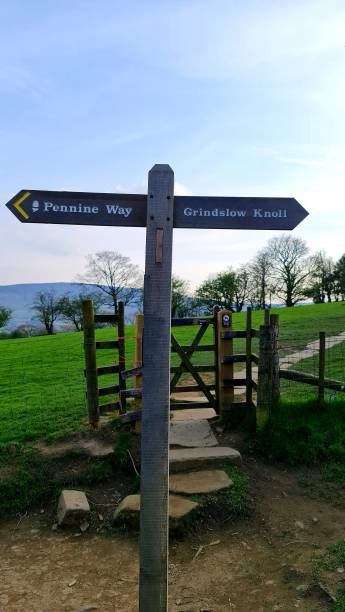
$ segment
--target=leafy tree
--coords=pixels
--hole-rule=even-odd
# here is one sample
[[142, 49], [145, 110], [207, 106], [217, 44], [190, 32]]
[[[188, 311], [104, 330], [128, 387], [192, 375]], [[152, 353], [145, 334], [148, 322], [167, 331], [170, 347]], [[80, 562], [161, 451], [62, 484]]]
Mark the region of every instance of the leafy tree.
[[339, 295], [343, 301], [345, 298], [345, 253], [335, 264], [333, 280], [334, 280], [334, 291], [336, 296], [336, 300], [339, 300]]
[[265, 309], [267, 304], [267, 296], [271, 293], [272, 285], [272, 274], [273, 264], [270, 251], [266, 248], [259, 251], [249, 266], [249, 276], [250, 274], [249, 285], [250, 293], [253, 299], [252, 306], [261, 309]]
[[190, 309], [190, 299], [188, 295], [189, 287], [189, 283], [182, 279], [177, 276], [172, 276], [172, 288], [171, 311], [171, 317], [181, 317], [185, 316], [189, 313]]
[[289, 307], [293, 306], [306, 295], [306, 288], [311, 266], [307, 259], [308, 249], [306, 242], [299, 238], [286, 234], [271, 239], [268, 244], [268, 252], [273, 265], [272, 269], [274, 280], [276, 284], [276, 292], [277, 296], [284, 300], [285, 305]]
[[61, 309], [60, 299], [58, 299], [53, 291], [49, 291], [45, 292], [38, 292], [35, 297], [32, 307], [36, 314], [37, 319], [43, 324], [45, 328], [48, 335], [52, 335], [54, 332], [54, 324], [59, 315], [60, 315]]
[[229, 270], [219, 273], [214, 277], [203, 282], [196, 290], [196, 296], [202, 305], [203, 304], [211, 313], [215, 305], [228, 309], [233, 309], [233, 305], [235, 301], [236, 283], [236, 275], [234, 271], [230, 269]]
[[12, 311], [4, 307], [0, 306], [0, 328], [4, 327], [9, 321], [11, 317]]
[[319, 251], [312, 256], [310, 260], [311, 262], [311, 276], [310, 285], [306, 290], [306, 295], [312, 298], [315, 303], [324, 303], [327, 297], [328, 302], [332, 302], [332, 295], [334, 291], [334, 264], [332, 259], [326, 256], [325, 251]]
[[241, 312], [245, 303], [248, 299], [249, 287], [249, 274], [244, 266], [236, 272], [235, 283], [235, 291], [234, 291], [236, 311]]
[[102, 251], [92, 255], [88, 255], [85, 273], [77, 277], [81, 283], [94, 285], [100, 289], [105, 295], [105, 302], [114, 309], [115, 314], [118, 314], [118, 302], [122, 301], [126, 304], [133, 302], [137, 296], [138, 290], [142, 285], [142, 274], [138, 266], [132, 263], [129, 257], [126, 257], [115, 251]]
[[98, 312], [104, 300], [100, 294], [96, 293], [81, 293], [76, 296], [71, 296], [68, 294], [64, 295], [60, 300], [60, 312], [64, 319], [72, 323], [78, 332], [83, 330], [83, 301], [87, 299], [92, 299], [93, 303], [94, 311]]

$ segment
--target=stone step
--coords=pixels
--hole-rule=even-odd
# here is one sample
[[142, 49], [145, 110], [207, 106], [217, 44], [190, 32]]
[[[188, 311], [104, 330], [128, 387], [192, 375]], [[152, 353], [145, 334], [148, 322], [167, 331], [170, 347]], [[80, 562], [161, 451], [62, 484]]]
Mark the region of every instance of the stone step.
[[170, 428], [170, 446], [195, 447], [210, 447], [217, 446], [218, 442], [207, 420], [200, 420], [186, 421], [172, 422]]
[[[114, 521], [120, 519], [132, 522], [138, 522], [140, 511], [140, 494], [130, 495], [123, 499], [115, 511], [113, 517]], [[197, 508], [199, 504], [183, 497], [176, 495], [169, 495], [169, 518], [175, 520], [181, 519], [188, 515], [191, 511]]]
[[190, 494], [203, 494], [210, 493], [229, 488], [233, 486], [233, 482], [224, 470], [203, 470], [201, 471], [196, 471], [171, 475], [169, 481], [169, 490], [175, 493]]
[[241, 465], [242, 461], [241, 454], [237, 450], [227, 447], [215, 446], [217, 447], [198, 448], [186, 448], [170, 449], [170, 473], [187, 471], [191, 469], [198, 469], [209, 465], [216, 466], [224, 463], [224, 462]]

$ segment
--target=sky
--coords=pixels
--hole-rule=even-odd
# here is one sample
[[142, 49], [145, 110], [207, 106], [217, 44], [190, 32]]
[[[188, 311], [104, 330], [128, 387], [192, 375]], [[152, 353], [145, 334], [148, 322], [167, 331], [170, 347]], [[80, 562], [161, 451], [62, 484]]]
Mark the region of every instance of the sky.
[[[345, 250], [345, 5], [344, 0], [285, 0], [281, 3], [274, 0], [146, 0], [126, 2], [114, 0], [57, 0], [53, 2], [38, 0], [2, 0], [0, 7], [0, 285], [28, 282], [72, 281], [83, 271], [87, 254], [103, 250], [116, 250], [144, 268], [145, 229], [34, 225], [22, 224], [3, 206], [20, 189], [35, 189], [146, 193], [148, 170], [156, 163], [169, 163], [175, 174], [175, 193], [186, 195], [295, 197], [311, 214], [292, 233], [306, 240], [312, 251], [323, 249], [337, 260]], [[196, 285], [213, 273], [248, 262], [277, 232], [228, 230], [174, 230], [173, 272]]]

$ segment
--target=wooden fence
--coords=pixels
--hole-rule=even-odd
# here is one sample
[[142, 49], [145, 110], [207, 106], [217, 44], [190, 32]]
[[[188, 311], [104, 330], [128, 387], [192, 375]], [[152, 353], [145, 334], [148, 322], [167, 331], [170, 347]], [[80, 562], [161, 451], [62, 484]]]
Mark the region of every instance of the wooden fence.
[[[171, 366], [171, 393], [175, 395], [170, 408], [175, 410], [201, 408], [213, 408], [217, 414], [227, 413], [233, 416], [235, 421], [240, 421], [247, 418], [254, 422], [256, 406], [253, 395], [257, 388], [257, 384], [253, 377], [253, 364], [258, 364], [259, 358], [257, 354], [253, 353], [252, 344], [253, 338], [259, 338], [259, 331], [252, 328], [252, 311], [249, 307], [246, 314], [246, 330], [233, 330], [232, 323], [232, 311], [216, 308], [212, 317], [173, 318], [171, 322], [172, 329], [195, 326], [199, 329], [190, 344], [184, 346], [176, 339], [176, 333], [172, 331], [171, 338], [171, 351], [178, 356], [180, 364]], [[140, 417], [140, 404], [142, 393], [142, 377], [144, 369], [141, 360], [142, 351], [141, 340], [144, 335], [144, 315], [138, 315], [136, 322], [136, 367], [121, 373], [123, 378], [135, 377], [135, 388], [121, 391], [121, 398], [135, 398], [135, 409], [120, 416], [123, 422], [137, 421]], [[196, 364], [192, 362], [192, 357], [199, 352], [208, 352], [212, 355], [209, 364]], [[233, 341], [238, 338], [245, 340], [245, 352], [234, 354]], [[209, 327], [213, 327], [213, 343], [202, 344], [201, 341]], [[190, 401], [176, 398], [176, 394], [189, 394], [198, 393], [200, 398]], [[234, 364], [243, 363], [244, 367], [241, 378], [234, 375]], [[181, 378], [186, 373], [193, 379], [193, 384], [178, 384]], [[241, 401], [235, 401], [235, 390], [238, 386], [244, 388]], [[214, 382], [207, 379], [208, 373], [214, 373]]]
[[268, 417], [280, 398], [280, 380], [283, 379], [313, 386], [318, 388], [318, 397], [319, 401], [323, 401], [325, 396], [325, 389], [341, 392], [345, 392], [345, 383], [337, 380], [325, 377], [326, 357], [326, 336], [324, 331], [319, 333], [319, 353], [318, 375], [313, 374], [293, 369], [281, 368], [279, 361], [279, 319], [278, 315], [268, 315], [264, 325], [260, 327], [260, 339], [258, 373], [258, 383], [257, 406], [258, 412]]
[[[119, 301], [118, 308], [118, 314], [95, 314], [94, 311], [92, 300], [84, 300], [83, 306], [84, 349], [85, 359], [85, 372], [87, 391], [86, 391], [89, 420], [90, 424], [95, 427], [99, 420], [100, 415], [104, 413], [116, 411], [123, 412], [126, 410], [126, 401], [124, 397], [121, 397], [122, 393], [126, 388], [126, 380], [122, 375], [126, 368], [125, 359], [125, 335], [124, 312], [124, 304]], [[118, 330], [118, 338], [110, 341], [96, 341], [95, 334], [95, 323], [109, 323], [117, 326]], [[117, 357], [115, 363], [103, 366], [97, 366], [97, 350], [112, 349]], [[99, 379], [113, 374], [118, 374], [119, 378], [118, 383], [99, 387]], [[100, 398], [115, 395], [116, 399], [106, 403], [100, 403]]]

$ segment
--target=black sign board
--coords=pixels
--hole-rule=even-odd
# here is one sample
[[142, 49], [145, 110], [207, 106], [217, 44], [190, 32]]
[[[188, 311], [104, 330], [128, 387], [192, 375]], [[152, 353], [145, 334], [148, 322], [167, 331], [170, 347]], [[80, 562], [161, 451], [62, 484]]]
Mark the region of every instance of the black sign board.
[[[108, 226], [145, 227], [147, 214], [147, 196], [139, 194], [117, 194], [22, 190], [8, 202], [7, 206], [22, 223], [38, 223]], [[290, 230], [296, 227], [309, 213], [293, 198], [217, 197], [174, 196], [174, 224], [175, 228]]]

